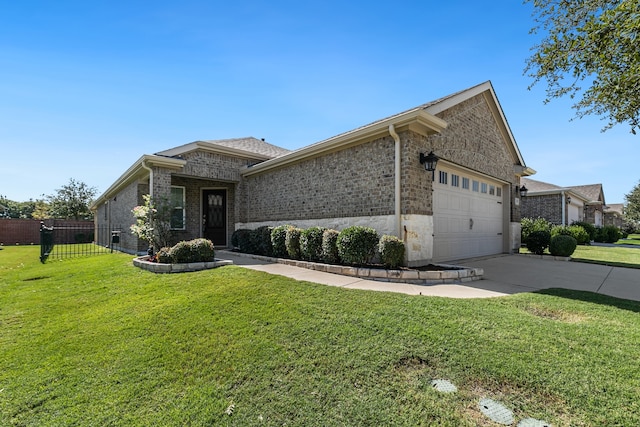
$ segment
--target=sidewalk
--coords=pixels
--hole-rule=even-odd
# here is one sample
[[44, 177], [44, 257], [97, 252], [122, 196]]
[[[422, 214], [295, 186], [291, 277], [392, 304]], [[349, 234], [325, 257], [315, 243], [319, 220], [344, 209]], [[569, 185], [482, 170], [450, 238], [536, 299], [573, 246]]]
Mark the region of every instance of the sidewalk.
[[351, 289], [397, 292], [412, 295], [438, 296], [456, 298], [478, 298], [495, 297], [550, 288], [560, 288], [589, 291], [630, 300], [640, 301], [640, 269], [634, 269], [573, 262], [540, 259], [519, 255], [504, 255], [475, 260], [462, 260], [461, 265], [484, 268], [484, 279], [459, 285], [453, 284], [424, 286], [420, 285], [376, 281], [311, 270], [303, 268], [253, 259], [248, 255], [219, 250], [218, 255], [222, 258], [231, 260], [238, 266], [306, 281]]

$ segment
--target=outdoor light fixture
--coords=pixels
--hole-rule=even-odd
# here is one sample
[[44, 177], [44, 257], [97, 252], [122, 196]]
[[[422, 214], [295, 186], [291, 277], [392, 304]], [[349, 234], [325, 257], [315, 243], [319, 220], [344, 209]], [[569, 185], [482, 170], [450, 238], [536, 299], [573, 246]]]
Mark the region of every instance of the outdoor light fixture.
[[426, 171], [432, 171], [432, 180], [434, 180], [436, 167], [439, 157], [434, 154], [433, 151], [430, 151], [429, 154], [425, 155], [422, 153], [420, 153], [420, 163], [424, 165]]
[[571, 202], [571, 198], [569, 195], [566, 199], [566, 204], [570, 204]]
[[527, 196], [528, 190], [523, 184], [519, 189], [516, 185], [516, 191], [519, 192], [520, 196], [523, 198]]

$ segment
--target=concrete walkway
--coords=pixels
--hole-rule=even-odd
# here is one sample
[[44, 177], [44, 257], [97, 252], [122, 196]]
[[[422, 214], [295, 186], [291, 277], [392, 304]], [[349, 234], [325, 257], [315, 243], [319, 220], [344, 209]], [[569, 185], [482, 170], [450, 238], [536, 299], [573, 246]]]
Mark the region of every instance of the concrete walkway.
[[635, 269], [535, 258], [522, 255], [505, 255], [474, 260], [461, 261], [460, 265], [484, 268], [484, 280], [466, 283], [462, 285], [432, 285], [428, 286], [375, 281], [310, 270], [303, 268], [258, 260], [246, 255], [220, 250], [217, 254], [220, 258], [232, 260], [236, 265], [255, 270], [284, 276], [299, 280], [352, 289], [397, 292], [412, 295], [438, 296], [457, 298], [479, 298], [494, 297], [551, 288], [560, 288], [589, 291], [621, 298], [640, 301], [640, 269]]

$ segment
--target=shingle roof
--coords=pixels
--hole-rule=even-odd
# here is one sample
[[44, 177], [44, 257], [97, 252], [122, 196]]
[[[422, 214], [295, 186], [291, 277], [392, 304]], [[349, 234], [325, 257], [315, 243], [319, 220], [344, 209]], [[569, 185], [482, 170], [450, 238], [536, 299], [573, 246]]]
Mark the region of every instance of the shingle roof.
[[529, 192], [536, 193], [534, 192], [552, 191], [556, 190], [559, 191], [563, 189], [562, 187], [552, 184], [523, 177], [521, 180], [521, 184], [525, 186]]
[[217, 140], [206, 140], [201, 142], [233, 148], [274, 158], [288, 153], [290, 150], [266, 142], [262, 139], [258, 139], [253, 137], [246, 137], [244, 138], [240, 138]]
[[592, 184], [588, 185], [572, 186], [567, 187], [583, 194], [588, 197], [590, 201], [601, 201], [604, 205], [604, 195], [602, 187], [602, 184]]
[[250, 154], [254, 154], [271, 159], [281, 156], [290, 152], [290, 150], [268, 143], [263, 140], [251, 137], [240, 138], [213, 140], [196, 141], [156, 153], [156, 155], [165, 156], [176, 156], [202, 148], [204, 146], [215, 150], [215, 147], [223, 147], [241, 151]]

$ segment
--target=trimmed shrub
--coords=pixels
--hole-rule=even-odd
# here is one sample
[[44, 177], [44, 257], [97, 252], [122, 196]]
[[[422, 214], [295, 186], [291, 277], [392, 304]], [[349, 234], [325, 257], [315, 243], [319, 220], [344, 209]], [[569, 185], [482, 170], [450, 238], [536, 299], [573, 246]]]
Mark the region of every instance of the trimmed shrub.
[[322, 261], [330, 264], [334, 264], [339, 262], [339, 256], [337, 246], [337, 240], [339, 233], [337, 230], [332, 229], [328, 229], [323, 232], [322, 239]]
[[300, 237], [302, 229], [295, 227], [289, 227], [286, 231], [286, 235], [285, 239], [286, 249], [287, 253], [291, 259], [297, 260], [301, 259], [300, 244]]
[[272, 227], [266, 226], [261, 226], [251, 232], [250, 237], [252, 248], [254, 249], [256, 254], [267, 256], [273, 256], [273, 249], [272, 245], [271, 238]]
[[550, 239], [549, 249], [550, 255], [558, 256], [567, 257], [573, 254], [577, 246], [577, 242], [575, 238], [569, 235], [558, 234], [554, 236]]
[[381, 261], [387, 268], [396, 268], [404, 264], [405, 245], [404, 242], [395, 236], [388, 235], [384, 235], [379, 239], [378, 249]]
[[577, 240], [577, 244], [585, 245], [590, 243], [590, 237], [587, 231], [581, 226], [575, 225], [569, 226], [554, 226], [551, 231], [551, 237], [559, 235], [567, 235], [572, 237]]
[[597, 232], [596, 227], [592, 224], [582, 221], [575, 221], [570, 225], [578, 226], [582, 227], [588, 234], [589, 236], [589, 240], [591, 241], [595, 240]]
[[549, 246], [551, 237], [550, 232], [545, 230], [541, 230], [539, 231], [534, 231], [530, 233], [526, 241], [527, 249], [531, 252], [535, 254], [542, 255], [545, 249]]
[[597, 227], [596, 230], [597, 230], [595, 240], [596, 242], [607, 243], [615, 243], [621, 238], [622, 234], [618, 228], [618, 227], [612, 225], [608, 225], [603, 227]]
[[521, 219], [521, 241], [526, 242], [530, 234], [535, 231], [546, 231], [551, 232], [552, 224], [545, 219], [540, 217], [536, 218], [525, 218], [527, 217]]
[[159, 263], [163, 263], [168, 264], [172, 262], [172, 260], [170, 252], [171, 249], [168, 247], [161, 247], [156, 254], [157, 260]]
[[191, 249], [191, 245], [186, 241], [179, 242], [170, 249], [170, 255], [173, 263], [186, 263], [190, 262], [192, 256]]
[[214, 260], [214, 245], [210, 240], [202, 238], [198, 238], [188, 242], [191, 248], [191, 260], [188, 262], [209, 262]]
[[311, 227], [302, 231], [300, 237], [300, 250], [303, 259], [316, 262], [322, 260], [322, 252], [323, 234], [326, 228], [320, 227]]
[[232, 246], [242, 252], [247, 253], [253, 253], [252, 248], [251, 236], [252, 230], [246, 229], [238, 229], [233, 232], [231, 240]]
[[354, 265], [360, 265], [368, 263], [375, 256], [377, 247], [379, 241], [379, 237], [377, 233], [373, 228], [360, 226], [354, 226], [343, 229], [338, 235], [337, 242], [338, 253], [340, 258], [344, 263]]
[[273, 256], [281, 258], [287, 257], [286, 240], [286, 233], [287, 229], [291, 227], [290, 225], [282, 225], [273, 228], [271, 232], [271, 237]]

